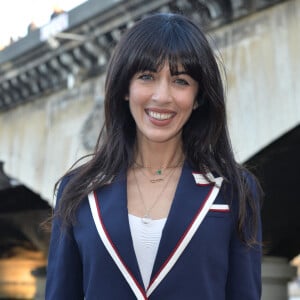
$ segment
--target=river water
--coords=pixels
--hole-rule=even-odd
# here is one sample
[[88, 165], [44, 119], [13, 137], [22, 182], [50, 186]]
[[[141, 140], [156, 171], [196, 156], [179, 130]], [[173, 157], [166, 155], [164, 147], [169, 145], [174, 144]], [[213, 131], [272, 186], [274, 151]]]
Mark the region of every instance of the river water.
[[36, 292], [36, 278], [30, 272], [38, 267], [45, 266], [46, 262], [45, 258], [43, 256], [42, 252], [35, 251], [22, 249], [14, 249], [15, 256], [7, 258], [0, 258], [0, 299], [33, 299]]

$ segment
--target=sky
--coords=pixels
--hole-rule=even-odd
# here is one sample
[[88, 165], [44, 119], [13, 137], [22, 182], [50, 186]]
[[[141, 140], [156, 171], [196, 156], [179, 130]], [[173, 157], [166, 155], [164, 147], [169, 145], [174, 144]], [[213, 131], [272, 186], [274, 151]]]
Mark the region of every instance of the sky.
[[32, 21], [39, 27], [43, 26], [49, 22], [51, 14], [55, 5], [66, 11], [68, 11], [84, 2], [88, 0], [0, 0], [0, 47], [8, 44], [11, 36], [15, 40], [26, 35], [28, 26]]

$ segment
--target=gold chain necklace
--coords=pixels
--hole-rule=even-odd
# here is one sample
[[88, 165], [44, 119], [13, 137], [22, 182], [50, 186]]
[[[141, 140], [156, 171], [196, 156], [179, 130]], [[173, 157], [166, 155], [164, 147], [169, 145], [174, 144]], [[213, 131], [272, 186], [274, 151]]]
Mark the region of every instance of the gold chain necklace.
[[[160, 168], [156, 169], [155, 173], [153, 178], [149, 178], [146, 174], [143, 169], [149, 169], [153, 170], [154, 169], [150, 166], [145, 166], [136, 162], [133, 163], [140, 168], [143, 175], [145, 177], [152, 183], [156, 183], [159, 182], [164, 181], [164, 180], [167, 176], [165, 178], [163, 177], [158, 177], [158, 178], [155, 176], [163, 176], [165, 172], [165, 170], [169, 169], [173, 169], [178, 167], [183, 161], [184, 160], [180, 161], [176, 164], [177, 165], [166, 167], [162, 165]], [[171, 174], [171, 171], [170, 172]]]
[[161, 190], [158, 194], [155, 200], [149, 208], [147, 208], [147, 207], [144, 200], [139, 183], [137, 179], [136, 173], [134, 167], [133, 169], [133, 173], [135, 178], [137, 189], [143, 204], [145, 211], [146, 211], [144, 216], [142, 217], [141, 218], [142, 223], [147, 224], [149, 224], [152, 220], [151, 216], [150, 215], [151, 210], [154, 208], [162, 194], [163, 194], [167, 187], [169, 182], [170, 182], [170, 179], [174, 173], [176, 168], [174, 167], [169, 175], [168, 179], [164, 186], [163, 186]]
[[[135, 163], [136, 166], [138, 166], [143, 176], [149, 180], [149, 182], [153, 183], [157, 183], [165, 180], [171, 172], [171, 170], [166, 176], [165, 173], [162, 169], [157, 170], [153, 176], [155, 177], [149, 178], [149, 177], [144, 171], [145, 168], [144, 168], [139, 165]], [[161, 176], [165, 175], [164, 177]]]

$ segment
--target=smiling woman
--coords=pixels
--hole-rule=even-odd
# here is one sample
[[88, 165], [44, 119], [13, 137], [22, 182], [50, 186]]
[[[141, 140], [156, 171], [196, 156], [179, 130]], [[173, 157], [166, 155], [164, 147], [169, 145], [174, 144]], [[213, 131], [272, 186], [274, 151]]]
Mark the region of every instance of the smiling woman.
[[94, 152], [88, 162], [68, 172], [59, 183], [49, 256], [46, 295], [47, 300], [80, 299], [149, 299], [153, 300], [168, 299], [176, 300], [201, 298], [207, 300], [259, 300], [261, 292], [260, 267], [261, 263], [260, 189], [253, 176], [235, 161], [227, 133], [225, 101], [220, 73], [212, 50], [203, 32], [191, 21], [184, 16], [173, 14], [157, 14], [140, 20], [122, 37], [113, 54], [108, 65], [105, 89], [105, 123]]
[[[167, 60], [160, 69], [154, 72], [147, 71], [138, 73], [134, 75], [130, 82], [128, 96], [125, 97], [129, 102], [131, 114], [137, 126], [137, 140], [141, 143], [145, 140], [156, 142], [164, 142], [168, 140], [173, 142], [177, 145], [181, 140], [181, 132], [184, 125], [191, 115], [193, 108], [197, 102], [196, 98], [198, 91], [198, 83], [189, 75], [183, 71], [172, 74], [169, 67], [169, 63]], [[180, 68], [183, 69], [182, 65]]]

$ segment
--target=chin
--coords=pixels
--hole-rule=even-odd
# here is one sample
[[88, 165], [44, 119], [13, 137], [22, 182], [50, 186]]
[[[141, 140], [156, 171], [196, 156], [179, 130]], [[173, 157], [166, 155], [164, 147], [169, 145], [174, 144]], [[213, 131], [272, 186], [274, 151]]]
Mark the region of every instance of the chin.
[[181, 139], [181, 135], [177, 134], [160, 134], [156, 135], [151, 135], [145, 136], [148, 141], [154, 143], [166, 143], [172, 141], [176, 141], [180, 139]]

